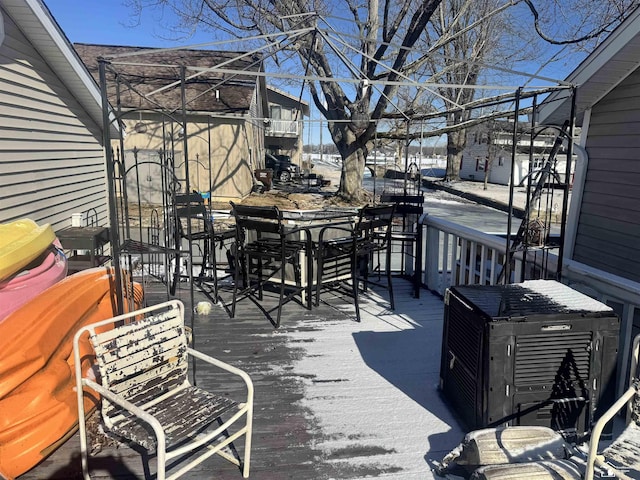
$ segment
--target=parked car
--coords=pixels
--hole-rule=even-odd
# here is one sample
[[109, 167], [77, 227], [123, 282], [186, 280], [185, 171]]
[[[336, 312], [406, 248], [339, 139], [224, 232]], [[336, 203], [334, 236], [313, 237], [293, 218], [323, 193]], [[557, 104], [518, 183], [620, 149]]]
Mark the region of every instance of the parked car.
[[290, 156], [286, 155], [274, 155], [267, 153], [265, 156], [265, 167], [273, 170], [275, 178], [283, 182], [287, 182], [292, 180], [300, 178], [300, 167], [292, 162]]

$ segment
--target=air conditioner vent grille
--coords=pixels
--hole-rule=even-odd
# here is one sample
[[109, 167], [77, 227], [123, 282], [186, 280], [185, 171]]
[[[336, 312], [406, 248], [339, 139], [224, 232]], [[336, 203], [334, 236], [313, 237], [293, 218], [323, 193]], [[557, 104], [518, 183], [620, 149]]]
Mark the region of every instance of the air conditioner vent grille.
[[583, 332], [533, 335], [522, 335], [517, 337], [516, 353], [514, 375], [514, 381], [516, 388], [525, 386], [530, 387], [541, 387], [553, 385], [553, 388], [565, 392], [571, 388], [585, 388], [589, 380], [592, 332], [587, 331]]

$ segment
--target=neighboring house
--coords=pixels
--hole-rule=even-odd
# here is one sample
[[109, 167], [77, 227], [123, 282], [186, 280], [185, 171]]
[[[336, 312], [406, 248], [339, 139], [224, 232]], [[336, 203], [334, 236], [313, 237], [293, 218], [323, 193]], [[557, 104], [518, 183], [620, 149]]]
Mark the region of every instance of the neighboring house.
[[303, 134], [303, 120], [305, 116], [309, 116], [309, 107], [308, 103], [300, 100], [285, 92], [273, 87], [268, 87], [267, 92], [268, 98], [269, 118], [265, 132], [265, 146], [268, 152], [274, 155], [289, 155], [294, 163], [302, 166]]
[[[98, 81], [98, 57], [104, 57], [109, 61], [107, 73], [107, 94], [112, 105], [119, 105], [118, 117], [122, 119], [125, 133], [121, 143], [113, 142], [116, 152], [122, 147], [125, 152], [129, 198], [136, 194], [139, 186], [143, 202], [162, 204], [162, 193], [166, 188], [160, 171], [172, 170], [175, 176], [177, 191], [196, 190], [210, 195], [212, 199], [220, 201], [242, 198], [250, 193], [254, 184], [254, 170], [264, 163], [265, 85], [260, 55], [238, 52], [180, 49], [160, 49], [139, 47], [75, 44], [76, 51]], [[180, 84], [181, 66], [185, 66], [186, 132], [183, 127], [182, 89]], [[135, 155], [140, 163], [140, 168], [133, 168]], [[185, 163], [185, 135], [188, 163]], [[121, 82], [117, 85], [115, 79], [116, 74]], [[189, 173], [188, 183], [186, 177], [187, 166]], [[217, 71], [217, 65], [224, 71]]]
[[90, 214], [93, 221], [102, 226], [108, 224], [107, 189], [103, 143], [102, 109], [99, 89], [45, 5], [40, 0], [0, 0], [0, 35], [0, 219], [2, 223], [21, 218], [30, 218], [39, 223], [50, 223], [55, 231], [71, 225], [72, 213]]
[[[640, 331], [640, 256], [638, 252], [640, 239], [640, 8], [636, 10], [565, 79], [577, 87], [576, 104], [576, 124], [582, 128], [579, 143], [576, 149], [577, 162], [565, 242], [563, 278], [572, 279], [578, 273], [589, 278], [591, 286], [614, 307], [622, 319], [622, 335], [628, 345], [633, 335]], [[569, 118], [572, 103], [570, 91], [552, 93], [541, 105], [539, 118], [542, 123], [559, 125]]]
[[[467, 140], [462, 159], [460, 171], [460, 178], [469, 180], [484, 181], [487, 174], [489, 183], [509, 185], [511, 173], [513, 136], [513, 122], [501, 122], [483, 123], [467, 129]], [[522, 125], [521, 133], [517, 141], [514, 173], [514, 185], [518, 186], [526, 183], [530, 166], [530, 158], [533, 157], [532, 176], [536, 179], [536, 174], [544, 166], [557, 135], [556, 129], [542, 130], [536, 130], [535, 139], [531, 140], [530, 129], [529, 125]], [[566, 170], [566, 151], [563, 147], [556, 157], [555, 170], [560, 181], [564, 181]]]

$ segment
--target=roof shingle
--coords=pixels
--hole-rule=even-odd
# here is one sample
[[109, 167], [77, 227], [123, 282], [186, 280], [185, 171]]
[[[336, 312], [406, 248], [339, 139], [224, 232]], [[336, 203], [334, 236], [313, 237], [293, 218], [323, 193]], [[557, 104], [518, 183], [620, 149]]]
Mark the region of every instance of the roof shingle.
[[[160, 49], [144, 47], [115, 46], [83, 44], [74, 44], [75, 49], [96, 81], [99, 82], [98, 71], [99, 58], [104, 58], [110, 62], [108, 77], [108, 95], [112, 105], [116, 105], [116, 84], [113, 80], [116, 71], [122, 83], [120, 89], [120, 104], [123, 109], [162, 109], [172, 111], [182, 110], [180, 83], [181, 66], [185, 66], [187, 110], [193, 112], [239, 113], [249, 111], [258, 76], [241, 72], [259, 72], [262, 67], [261, 56], [256, 54], [241, 58], [244, 52], [180, 49]], [[224, 63], [225, 70], [237, 70], [238, 74], [233, 74], [202, 70], [218, 66]], [[152, 93], [162, 87], [169, 87], [159, 93]]]

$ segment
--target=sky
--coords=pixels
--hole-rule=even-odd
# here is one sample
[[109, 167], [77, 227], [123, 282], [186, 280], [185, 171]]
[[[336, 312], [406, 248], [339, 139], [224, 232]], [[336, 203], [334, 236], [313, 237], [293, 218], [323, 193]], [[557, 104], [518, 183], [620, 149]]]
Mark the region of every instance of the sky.
[[[90, 43], [110, 45], [161, 47], [188, 47], [212, 41], [211, 36], [204, 33], [196, 33], [192, 38], [171, 39], [173, 32], [163, 31], [162, 23], [171, 19], [164, 18], [158, 13], [146, 11], [139, 23], [131, 8], [124, 5], [123, 0], [43, 0], [71, 43]], [[324, 143], [320, 135], [319, 114], [314, 113], [312, 105], [312, 116], [315, 120], [305, 126], [305, 142], [315, 144], [326, 143], [329, 137], [328, 132], [324, 129]], [[554, 72], [553, 78], [564, 78], [570, 70], [565, 66], [565, 70]], [[533, 85], [540, 85], [539, 81], [534, 81]], [[299, 89], [293, 94], [300, 95]], [[212, 50], [221, 47], [211, 46]], [[542, 74], [549, 75], [549, 71]], [[305, 99], [310, 102], [310, 98]]]
[[194, 44], [209, 41], [204, 34], [187, 40], [173, 41], [163, 38], [163, 32], [160, 23], [162, 19], [150, 14], [146, 15], [138, 26], [132, 27], [137, 21], [129, 7], [124, 6], [120, 0], [43, 0], [47, 7], [72, 43], [87, 43], [135, 46], [162, 47], [187, 46]]

